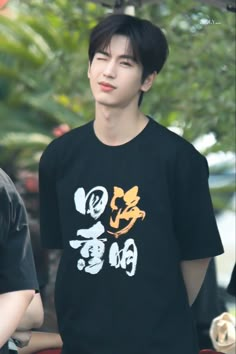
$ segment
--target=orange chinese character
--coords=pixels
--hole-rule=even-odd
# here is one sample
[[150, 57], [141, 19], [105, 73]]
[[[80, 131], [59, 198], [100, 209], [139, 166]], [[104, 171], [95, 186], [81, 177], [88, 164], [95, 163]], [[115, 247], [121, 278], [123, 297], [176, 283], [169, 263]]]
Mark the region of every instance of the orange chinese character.
[[[116, 211], [116, 215], [114, 219], [110, 216], [110, 226], [115, 229], [119, 229], [121, 220], [125, 220], [129, 221], [128, 225], [127, 225], [121, 229], [114, 232], [110, 231], [107, 232], [113, 235], [117, 238], [121, 235], [127, 233], [134, 225], [138, 218], [144, 219], [146, 215], [145, 211], [140, 210], [137, 206], [138, 202], [139, 202], [140, 198], [137, 194], [138, 194], [138, 188], [139, 187], [135, 186], [129, 190], [125, 193], [123, 189], [118, 187], [114, 187], [114, 195], [111, 201], [110, 205], [113, 212]], [[116, 203], [117, 199], [121, 199], [122, 198], [125, 204], [124, 208], [118, 208]]]

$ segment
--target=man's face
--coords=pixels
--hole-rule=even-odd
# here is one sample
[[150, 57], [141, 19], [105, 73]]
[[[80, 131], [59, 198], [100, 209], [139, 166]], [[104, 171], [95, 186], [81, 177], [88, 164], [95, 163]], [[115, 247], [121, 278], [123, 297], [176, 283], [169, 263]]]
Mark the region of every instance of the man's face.
[[142, 74], [142, 66], [134, 60], [133, 56], [130, 50], [129, 41], [127, 37], [120, 35], [114, 35], [110, 43], [109, 47], [97, 52], [94, 57], [92, 62], [89, 66], [88, 72], [88, 76], [90, 80], [91, 89], [96, 102], [105, 106], [124, 108], [133, 103], [138, 102], [138, 99], [143, 86], [141, 82]]

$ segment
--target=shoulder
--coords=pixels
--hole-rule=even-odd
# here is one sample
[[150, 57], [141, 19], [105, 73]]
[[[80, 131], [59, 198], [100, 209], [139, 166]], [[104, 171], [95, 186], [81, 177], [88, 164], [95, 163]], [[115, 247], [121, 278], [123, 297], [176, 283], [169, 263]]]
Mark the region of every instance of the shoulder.
[[0, 168], [0, 188], [4, 188], [8, 189], [9, 188], [11, 189], [13, 187], [13, 183], [8, 175]]
[[0, 170], [0, 226], [0, 241], [5, 241], [7, 237], [9, 229], [14, 221], [17, 213], [23, 215], [22, 211], [24, 207], [23, 201], [20, 195], [16, 189], [14, 184], [8, 175], [1, 169]]
[[0, 168], [0, 191], [1, 197], [2, 199], [3, 198], [3, 194], [8, 200], [15, 198], [15, 199], [19, 199], [19, 195], [17, 191], [13, 182], [9, 176]]
[[45, 152], [52, 151], [56, 152], [79, 143], [80, 144], [85, 141], [86, 138], [90, 131], [90, 129], [92, 122], [90, 122], [78, 127], [73, 129], [61, 136], [55, 139], [46, 147]]
[[76, 151], [87, 142], [91, 129], [92, 121], [79, 127], [75, 128], [61, 136], [51, 141], [44, 151], [41, 157], [40, 162], [40, 166], [45, 163], [47, 164], [51, 164], [56, 161], [61, 161], [65, 155], [68, 155], [72, 151]]
[[192, 143], [191, 143], [181, 136], [174, 132], [152, 119], [151, 122], [151, 139], [154, 149], [161, 151], [162, 155], [166, 157], [167, 160], [178, 162], [178, 161], [182, 161], [186, 162], [194, 160], [204, 161], [205, 157], [194, 147]]

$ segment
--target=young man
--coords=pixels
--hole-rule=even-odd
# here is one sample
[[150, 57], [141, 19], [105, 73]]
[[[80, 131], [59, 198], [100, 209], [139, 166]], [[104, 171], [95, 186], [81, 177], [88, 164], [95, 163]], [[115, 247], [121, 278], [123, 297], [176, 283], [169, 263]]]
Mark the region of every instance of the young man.
[[[22, 317], [34, 296], [35, 291], [38, 287], [35, 270], [28, 229], [28, 225], [25, 208], [23, 202], [15, 188], [14, 184], [1, 168], [0, 171], [0, 354], [8, 353], [8, 348], [6, 343], [19, 324]], [[40, 326], [43, 318], [43, 314], [42, 307], [39, 306], [39, 312], [33, 314], [36, 317], [28, 319], [28, 315], [23, 322], [24, 327], [19, 327], [19, 332], [28, 331], [30, 328]], [[39, 299], [37, 294], [33, 304], [38, 303]]]
[[223, 252], [214, 216], [208, 188], [208, 168], [205, 158], [198, 153], [191, 144], [160, 125], [140, 111], [139, 106], [143, 94], [149, 90], [167, 58], [168, 50], [166, 39], [160, 29], [147, 21], [124, 15], [113, 15], [100, 22], [93, 30], [90, 38], [88, 75], [95, 102], [95, 120], [66, 134], [52, 142], [43, 154], [40, 165], [41, 231], [43, 244], [50, 248], [62, 248], [63, 252], [57, 275], [55, 300], [60, 332], [64, 345], [62, 354], [198, 354], [198, 347], [190, 307], [200, 289], [210, 258]]

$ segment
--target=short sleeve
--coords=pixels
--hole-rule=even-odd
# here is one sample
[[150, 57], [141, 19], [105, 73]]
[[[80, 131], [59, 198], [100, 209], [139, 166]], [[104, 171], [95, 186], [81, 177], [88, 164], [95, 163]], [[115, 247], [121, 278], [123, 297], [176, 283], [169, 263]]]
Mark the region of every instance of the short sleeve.
[[0, 238], [0, 294], [14, 291], [32, 289], [38, 291], [38, 285], [34, 261], [30, 238], [26, 211], [23, 202], [13, 184], [9, 180], [4, 187], [1, 183], [0, 190]]
[[191, 260], [212, 257], [223, 253], [223, 248], [216, 222], [210, 194], [208, 182], [209, 172], [208, 166], [206, 158], [199, 153], [192, 145], [189, 145], [178, 154], [176, 165], [174, 189], [174, 207], [173, 214], [175, 234], [178, 242], [181, 260]]
[[63, 248], [60, 226], [59, 209], [57, 200], [56, 181], [56, 171], [55, 164], [56, 156], [53, 142], [46, 148], [40, 160], [39, 167], [39, 186], [40, 208], [40, 231], [42, 246], [46, 248], [53, 249], [59, 249]]

